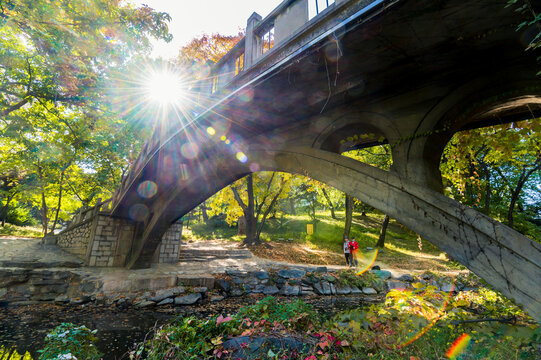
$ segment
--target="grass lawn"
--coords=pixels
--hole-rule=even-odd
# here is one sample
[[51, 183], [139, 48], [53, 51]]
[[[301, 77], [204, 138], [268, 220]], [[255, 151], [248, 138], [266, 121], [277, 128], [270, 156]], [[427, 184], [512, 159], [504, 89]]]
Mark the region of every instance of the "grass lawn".
[[[251, 249], [254, 254], [260, 257], [299, 263], [325, 264], [334, 265], [344, 265], [344, 258], [342, 250], [342, 239], [344, 223], [344, 212], [336, 212], [337, 219], [332, 219], [329, 212], [319, 212], [317, 216], [318, 220], [313, 236], [306, 233], [306, 225], [310, 223], [309, 215], [286, 215], [273, 219], [269, 219], [265, 225], [261, 236], [264, 244]], [[418, 240], [417, 234], [404, 227], [399, 223], [391, 219], [387, 230], [385, 249], [378, 255], [378, 261], [388, 264], [392, 264], [394, 268], [409, 270], [428, 270], [439, 271], [464, 269], [460, 265], [448, 260], [444, 253], [424, 239]], [[381, 224], [385, 215], [370, 213], [365, 216], [354, 214], [350, 237], [355, 237], [361, 250], [368, 248], [374, 248], [379, 236]], [[223, 223], [216, 223], [212, 226], [199, 222], [191, 221], [188, 225], [185, 234], [186, 238], [194, 241], [212, 239], [222, 239], [230, 241], [241, 241], [244, 237], [237, 235], [237, 227], [230, 227]]]
[[27, 226], [18, 226], [6, 223], [4, 227], [0, 226], [0, 237], [4, 236], [15, 237], [21, 237], [40, 238], [44, 235], [40, 228]]

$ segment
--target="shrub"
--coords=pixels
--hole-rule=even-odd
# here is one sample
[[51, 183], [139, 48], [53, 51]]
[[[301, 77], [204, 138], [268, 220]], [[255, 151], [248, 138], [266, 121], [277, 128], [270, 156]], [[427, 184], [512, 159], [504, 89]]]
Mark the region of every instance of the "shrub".
[[37, 351], [41, 353], [39, 357], [40, 360], [66, 360], [70, 359], [83, 360], [95, 360], [100, 359], [102, 355], [94, 344], [97, 339], [95, 336], [97, 330], [91, 330], [84, 326], [80, 326], [70, 323], [62, 323], [46, 336], [45, 341], [45, 348]]

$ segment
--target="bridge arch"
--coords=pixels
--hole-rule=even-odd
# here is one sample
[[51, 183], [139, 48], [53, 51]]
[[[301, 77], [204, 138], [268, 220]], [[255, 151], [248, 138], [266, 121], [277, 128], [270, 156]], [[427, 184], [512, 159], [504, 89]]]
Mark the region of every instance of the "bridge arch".
[[503, 72], [496, 81], [492, 78], [482, 78], [476, 79], [455, 89], [437, 103], [419, 122], [416, 128], [411, 131], [410, 139], [401, 139], [397, 142], [391, 142], [395, 169], [400, 175], [412, 178], [424, 174], [425, 178], [421, 180], [419, 184], [427, 184], [430, 188], [441, 192], [441, 176], [439, 172], [439, 165], [444, 149], [455, 133], [465, 130], [541, 117], [541, 84], [526, 75], [517, 78], [516, 73], [511, 74]]
[[[506, 295], [517, 300], [533, 317], [541, 318], [541, 300], [539, 296], [537, 282], [541, 275], [541, 246], [506, 226], [478, 212], [440, 194], [389, 172], [378, 169], [332, 152], [311, 148], [302, 147], [285, 150], [262, 148], [254, 148], [249, 151], [250, 164], [257, 163], [260, 170], [281, 171], [304, 175], [335, 187], [388, 214], [433, 243]], [[219, 190], [250, 172], [249, 165], [237, 162], [219, 171], [204, 172], [179, 186], [172, 192], [162, 195], [159, 201], [161, 211], [152, 213], [139, 236], [132, 253], [129, 266], [138, 267], [149, 261], [163, 234], [173, 221]], [[206, 166], [219, 168], [218, 164], [209, 159]], [[199, 186], [203, 181], [207, 185]]]
[[[356, 146], [361, 147], [368, 147], [382, 143], [395, 143], [402, 137], [400, 132], [386, 114], [355, 109], [351, 111], [343, 112], [333, 120], [326, 120], [325, 124], [311, 145], [314, 148], [332, 152], [339, 153], [349, 150], [348, 145], [344, 146], [343, 141], [349, 137], [361, 135], [373, 135], [372, 137], [368, 137], [363, 141], [357, 142]], [[322, 122], [324, 120], [315, 120], [314, 123]]]

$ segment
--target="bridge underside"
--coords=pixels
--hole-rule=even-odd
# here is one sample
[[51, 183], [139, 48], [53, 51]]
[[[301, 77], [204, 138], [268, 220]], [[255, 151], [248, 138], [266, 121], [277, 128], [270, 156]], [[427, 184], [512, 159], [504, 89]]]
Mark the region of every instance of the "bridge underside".
[[[181, 128], [168, 125], [154, 135], [153, 144], [138, 160], [115, 200], [114, 215], [130, 219], [130, 210], [137, 206], [148, 209], [148, 216], [139, 223], [127, 267], [148, 266], [162, 235], [173, 222], [219, 190], [252, 171], [279, 170], [308, 176], [333, 186], [388, 214], [433, 243], [506, 295], [516, 300], [537, 320], [541, 319], [541, 297], [538, 281], [541, 277], [541, 247], [513, 230], [438, 193], [442, 185], [438, 168], [443, 149], [453, 134], [460, 130], [541, 116], [541, 87], [536, 77], [535, 56], [523, 52], [529, 29], [521, 33], [515, 31], [521, 17], [505, 7], [506, 1], [394, 1], [354, 19], [346, 13], [328, 37], [317, 41], [277, 66], [275, 61], [292, 48], [274, 49], [274, 55], [238, 78], [209, 112], [202, 111], [196, 121]], [[383, 140], [391, 144], [394, 165], [390, 172], [383, 172], [338, 155], [351, 148], [371, 146]], [[145, 180], [154, 181], [158, 190], [154, 197], [142, 198], [136, 188]], [[246, 153], [248, 160], [245, 164], [235, 158], [238, 152]], [[213, 135], [206, 131], [209, 126], [215, 130]], [[229, 144], [219, 139], [223, 136], [229, 139]]]

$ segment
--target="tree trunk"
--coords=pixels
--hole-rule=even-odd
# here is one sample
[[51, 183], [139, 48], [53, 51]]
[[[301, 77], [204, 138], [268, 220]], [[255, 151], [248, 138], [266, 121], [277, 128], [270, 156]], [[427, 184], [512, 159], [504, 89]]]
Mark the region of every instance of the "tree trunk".
[[349, 237], [352, 222], [353, 204], [353, 197], [349, 195], [346, 194], [345, 205], [345, 224], [343, 236], [345, 238], [346, 236]]
[[41, 193], [42, 207], [41, 211], [42, 219], [41, 218], [42, 227], [44, 234], [44, 236], [47, 235], [48, 227], [48, 220], [47, 213], [48, 211], [46, 202], [45, 193], [44, 183], [42, 169], [38, 162], [37, 166], [39, 179], [40, 181]]
[[291, 213], [292, 215], [296, 215], [295, 203], [293, 198], [289, 198], [290, 208]]
[[325, 188], [322, 187], [322, 192], [330, 208], [331, 214], [332, 219], [336, 219], [335, 212], [335, 210], [332, 202], [330, 198], [325, 189]]
[[508, 223], [509, 227], [513, 228], [514, 224], [513, 214], [514, 208], [521, 192], [523, 187], [532, 173], [541, 170], [541, 157], [537, 158], [537, 159], [533, 168], [526, 172], [524, 168], [516, 187], [512, 194], [511, 200], [508, 211]]
[[42, 220], [41, 218], [43, 233], [44, 231], [44, 235], [47, 235], [48, 227], [47, 208], [45, 197], [44, 188], [41, 193], [42, 201], [42, 212], [41, 210], [42, 216]]
[[59, 214], [61, 207], [62, 196], [63, 190], [63, 184], [65, 172], [65, 168], [61, 173], [60, 183], [59, 186], [60, 186], [58, 198], [58, 202], [55, 214], [55, 218], [53, 224], [51, 232], [54, 233], [55, 228], [57, 223]]
[[12, 194], [6, 198], [6, 203], [2, 208], [0, 213], [2, 217], [1, 222], [1, 226], [4, 228], [7, 217], [11, 200], [14, 198], [16, 193]]
[[490, 173], [487, 173], [486, 176], [485, 196], [484, 213], [484, 214], [489, 215], [490, 213], [491, 190], [490, 177]]
[[201, 207], [201, 209], [203, 220], [206, 223], [208, 223], [209, 218], [208, 217], [207, 211], [206, 202], [204, 202], [200, 205]]
[[259, 243], [260, 240], [260, 235], [264, 224], [266, 220], [268, 215], [273, 209], [274, 208], [281, 193], [283, 188], [283, 183], [279, 190], [275, 195], [272, 200], [264, 214], [261, 220], [257, 230], [256, 238]]
[[[253, 187], [253, 175], [249, 174], [247, 177], [247, 186], [248, 202], [247, 206], [243, 206], [243, 210], [246, 221], [246, 236], [243, 242], [246, 245], [255, 245], [260, 241], [257, 237], [257, 227], [255, 215], [255, 203]], [[237, 191], [236, 197], [240, 198]]]
[[237, 221], [238, 225], [238, 231], [237, 235], [246, 235], [246, 220], [245, 216], [240, 216]]
[[385, 217], [381, 227], [380, 233], [378, 241], [375, 247], [384, 248], [385, 242], [386, 231], [388, 226], [389, 222], [390, 219], [388, 215], [385, 215]]

